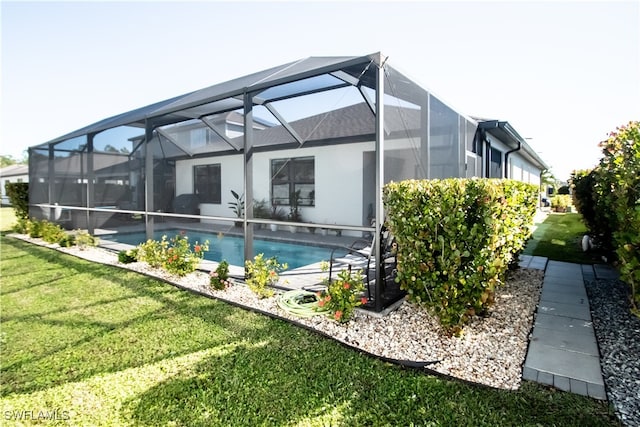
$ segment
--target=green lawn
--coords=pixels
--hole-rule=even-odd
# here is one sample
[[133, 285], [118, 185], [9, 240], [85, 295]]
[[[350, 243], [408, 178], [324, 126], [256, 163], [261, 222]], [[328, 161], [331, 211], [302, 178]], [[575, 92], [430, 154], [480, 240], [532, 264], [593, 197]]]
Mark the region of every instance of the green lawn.
[[575, 263], [590, 264], [602, 262], [600, 255], [596, 252], [583, 252], [581, 245], [582, 238], [587, 231], [580, 214], [576, 213], [551, 213], [545, 220], [536, 230], [524, 253], [527, 254], [546, 257], [552, 260], [563, 261]]
[[1, 301], [1, 365], [0, 406], [5, 420], [30, 410], [33, 417], [57, 411], [58, 424], [87, 425], [234, 425], [282, 425], [301, 426], [342, 425], [549, 426], [619, 425], [607, 404], [527, 383], [517, 392], [501, 391], [440, 378], [386, 364], [290, 324], [183, 291], [159, 281], [121, 269], [91, 263], [51, 250], [3, 237], [0, 265], [2, 273]]
[[13, 208], [9, 207], [0, 207], [0, 232], [10, 231], [12, 227], [15, 223], [16, 219]]

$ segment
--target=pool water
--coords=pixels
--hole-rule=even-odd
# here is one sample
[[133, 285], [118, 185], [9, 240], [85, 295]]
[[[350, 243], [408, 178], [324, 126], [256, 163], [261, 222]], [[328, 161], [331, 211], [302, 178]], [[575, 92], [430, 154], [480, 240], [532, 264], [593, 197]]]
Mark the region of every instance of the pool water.
[[[254, 239], [254, 254], [263, 253], [266, 258], [276, 256], [279, 263], [288, 263], [288, 270], [330, 259], [331, 252], [330, 248], [275, 241], [259, 239]], [[224, 260], [233, 265], [244, 266], [244, 241], [242, 237], [223, 235], [188, 230], [187, 234], [190, 243], [209, 241], [209, 249], [205, 254], [205, 259], [218, 262]], [[113, 235], [101, 236], [101, 239], [127, 244], [134, 246], [146, 241], [146, 233], [119, 233]], [[180, 232], [179, 231], [163, 230], [154, 233], [154, 239], [160, 240], [164, 234], [170, 239]]]

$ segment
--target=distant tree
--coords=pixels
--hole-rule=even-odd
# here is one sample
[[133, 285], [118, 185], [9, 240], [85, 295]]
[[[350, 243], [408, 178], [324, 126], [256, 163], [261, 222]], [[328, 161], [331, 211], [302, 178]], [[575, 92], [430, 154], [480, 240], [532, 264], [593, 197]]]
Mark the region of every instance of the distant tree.
[[11, 156], [5, 155], [1, 155], [0, 158], [0, 167], [4, 167], [12, 165], [17, 164], [17, 161]]
[[541, 176], [541, 184], [546, 186], [547, 185], [555, 186], [557, 180], [550, 169], [546, 169], [542, 171]]
[[21, 159], [17, 159], [10, 155], [0, 155], [0, 167], [5, 167], [17, 164], [28, 164], [28, 155], [26, 151], [25, 151], [22, 158]]
[[118, 149], [112, 145], [111, 144], [107, 144], [104, 148], [103, 152], [108, 152], [117, 153], [118, 151]]
[[570, 189], [568, 185], [563, 185], [559, 187], [557, 193], [561, 195], [569, 195], [570, 193]]

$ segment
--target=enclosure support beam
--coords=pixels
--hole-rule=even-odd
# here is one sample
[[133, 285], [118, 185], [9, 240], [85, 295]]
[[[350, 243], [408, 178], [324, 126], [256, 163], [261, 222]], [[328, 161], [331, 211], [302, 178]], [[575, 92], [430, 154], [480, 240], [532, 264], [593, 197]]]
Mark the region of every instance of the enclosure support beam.
[[[53, 204], [58, 201], [55, 200], [55, 153], [54, 144], [49, 144], [48, 147], [48, 201], [49, 205], [55, 205]], [[55, 208], [50, 206], [49, 211], [49, 215], [48, 219], [55, 218]]]
[[171, 135], [164, 131], [160, 128], [159, 128], [155, 130], [172, 144], [179, 150], [183, 152], [190, 157], [193, 157], [193, 154], [187, 151], [187, 150], [180, 146], [180, 145]]
[[429, 98], [427, 94], [423, 102], [420, 103], [420, 151], [419, 157], [420, 165], [420, 171], [422, 172], [422, 176], [416, 176], [417, 179], [430, 179], [429, 170], [430, 153], [429, 148], [429, 136], [430, 132], [429, 125]]
[[222, 139], [223, 139], [225, 143], [226, 143], [235, 150], [238, 151], [240, 150], [240, 147], [235, 146], [231, 141], [229, 137], [225, 134], [224, 130], [219, 129], [218, 127], [213, 124], [209, 122], [209, 120], [201, 116], [200, 120], [212, 131]]
[[384, 219], [384, 210], [382, 196], [382, 192], [384, 184], [384, 77], [384, 63], [380, 63], [376, 68], [376, 115], [375, 119], [376, 133], [376, 194], [375, 246], [376, 272], [376, 280], [374, 296], [375, 311], [379, 313], [382, 309], [382, 294], [381, 290], [385, 279], [384, 264], [383, 255], [381, 249], [382, 227]]
[[254, 134], [253, 111], [253, 100], [251, 93], [244, 93], [244, 174], [245, 178], [244, 183], [245, 208], [243, 221], [244, 239], [244, 260], [253, 260], [253, 224], [249, 224], [247, 220], [252, 219], [253, 215], [252, 202], [253, 204], [253, 146], [254, 142], [253, 138]]
[[287, 130], [299, 144], [301, 147], [304, 143], [304, 140], [302, 138], [280, 113], [276, 110], [274, 106], [269, 103], [265, 103], [264, 106], [283, 126]]
[[[86, 205], [89, 209], [95, 207], [94, 194], [94, 179], [95, 175], [94, 170], [94, 134], [89, 134], [87, 137], [87, 170]], [[89, 210], [86, 211], [87, 225], [87, 232], [92, 235], [95, 234], [94, 229], [94, 221]]]
[[147, 239], [153, 239], [155, 218], [147, 214], [154, 211], [154, 187], [153, 164], [153, 151], [151, 145], [153, 134], [153, 130], [150, 124], [147, 122], [145, 126], [145, 175], [145, 221], [146, 235]]
[[372, 98], [362, 89], [362, 86], [358, 86], [358, 89], [361, 95], [365, 101], [367, 105], [373, 114], [375, 115], [375, 108], [374, 101], [370, 99]]

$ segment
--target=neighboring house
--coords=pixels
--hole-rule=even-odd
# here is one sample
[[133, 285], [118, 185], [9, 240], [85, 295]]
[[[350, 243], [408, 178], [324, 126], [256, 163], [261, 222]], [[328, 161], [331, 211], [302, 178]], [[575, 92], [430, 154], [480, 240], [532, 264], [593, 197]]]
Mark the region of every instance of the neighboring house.
[[[156, 220], [184, 220], [233, 225], [234, 219], [228, 204], [234, 201], [231, 191], [245, 195], [248, 207], [261, 200], [270, 208], [282, 207], [286, 213], [297, 201], [304, 226], [341, 229], [346, 234], [358, 236], [380, 228], [382, 221], [381, 187], [391, 180], [460, 177], [507, 177], [537, 184], [546, 165], [525, 141], [506, 121], [474, 119], [459, 113], [389, 65], [380, 53], [359, 57], [313, 57], [275, 67], [115, 116], [31, 148], [30, 201], [34, 215], [57, 207], [77, 214], [72, 226], [104, 226], [117, 231], [120, 224], [96, 219], [106, 211], [144, 217], [148, 236], [153, 232]], [[250, 226], [245, 234], [245, 251], [251, 251], [252, 233]], [[246, 224], [259, 223], [248, 210]], [[195, 202], [180, 207], [177, 200]]]
[[7, 197], [5, 185], [8, 182], [29, 182], [29, 172], [28, 165], [20, 165], [19, 164], [8, 166], [0, 169], [0, 182], [1, 204], [3, 206], [9, 206], [10, 204], [9, 198]]

